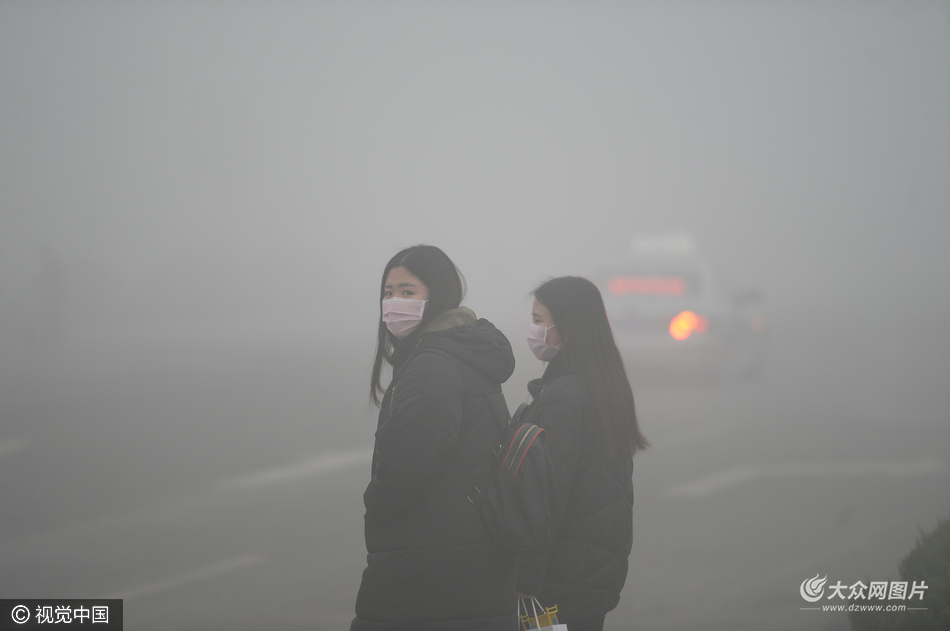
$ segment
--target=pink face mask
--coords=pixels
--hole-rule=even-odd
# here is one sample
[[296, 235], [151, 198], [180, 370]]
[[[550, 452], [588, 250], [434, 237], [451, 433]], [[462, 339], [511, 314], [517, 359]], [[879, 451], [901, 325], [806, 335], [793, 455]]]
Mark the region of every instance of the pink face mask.
[[535, 356], [542, 361], [549, 361], [555, 357], [559, 351], [560, 345], [557, 347], [551, 347], [546, 344], [547, 330], [555, 326], [546, 327], [532, 323], [529, 327], [527, 337], [528, 344]]
[[382, 301], [382, 319], [386, 324], [388, 329], [397, 339], [402, 340], [414, 331], [419, 325], [422, 319], [426, 301], [415, 299], [393, 297]]

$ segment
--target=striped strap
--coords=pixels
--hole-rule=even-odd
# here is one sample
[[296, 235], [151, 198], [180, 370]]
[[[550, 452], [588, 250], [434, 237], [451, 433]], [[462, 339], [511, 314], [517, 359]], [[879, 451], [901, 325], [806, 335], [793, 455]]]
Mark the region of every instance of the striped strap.
[[533, 424], [524, 423], [520, 426], [516, 432], [509, 446], [501, 465], [501, 467], [516, 476], [525, 457], [528, 451], [534, 442], [545, 430]]

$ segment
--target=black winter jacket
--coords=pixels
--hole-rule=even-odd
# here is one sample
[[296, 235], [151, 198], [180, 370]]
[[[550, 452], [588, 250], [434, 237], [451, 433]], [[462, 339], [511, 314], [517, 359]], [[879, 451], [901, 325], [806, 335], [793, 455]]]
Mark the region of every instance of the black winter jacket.
[[615, 608], [627, 575], [628, 559], [632, 543], [632, 456], [621, 456], [607, 461], [597, 435], [591, 402], [581, 379], [571, 371], [564, 356], [559, 354], [550, 362], [541, 379], [533, 380], [528, 387], [535, 400], [526, 414], [526, 422], [534, 423], [546, 429], [546, 443], [554, 462], [560, 507], [554, 518], [555, 541], [549, 553], [518, 560], [518, 592], [535, 595], [544, 606], [558, 605], [558, 620], [570, 626], [571, 620], [582, 620], [603, 615]]
[[[450, 465], [462, 471], [490, 465], [502, 423], [492, 412], [486, 397], [494, 398], [495, 409], [506, 409], [500, 386], [514, 371], [514, 359], [508, 339], [490, 323], [463, 307], [445, 313], [427, 326], [416, 348], [394, 371], [394, 377], [381, 403], [370, 484], [364, 493], [367, 560], [356, 602], [356, 615], [350, 631], [442, 630], [453, 631], [513, 631], [518, 627], [514, 559], [495, 550], [473, 504], [444, 474]], [[450, 358], [425, 350], [438, 348], [464, 363], [482, 383], [478, 384]]]

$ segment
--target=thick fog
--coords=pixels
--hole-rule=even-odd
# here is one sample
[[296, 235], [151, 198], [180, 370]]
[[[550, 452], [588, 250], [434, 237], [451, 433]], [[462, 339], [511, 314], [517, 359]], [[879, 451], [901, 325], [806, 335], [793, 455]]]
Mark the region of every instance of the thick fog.
[[[242, 358], [266, 356], [279, 374], [282, 356], [313, 356], [298, 382], [325, 380], [353, 390], [324, 413], [325, 394], [298, 401], [286, 455], [372, 442], [372, 411], [365, 407], [383, 265], [400, 248], [421, 242], [440, 246], [468, 280], [467, 305], [509, 335], [519, 365], [505, 390], [512, 409], [525, 397], [524, 384], [543, 370], [524, 342], [532, 289], [547, 276], [592, 274], [624, 255], [636, 234], [689, 233], [725, 296], [756, 289], [764, 299], [770, 344], [762, 373], [751, 385], [635, 384], [643, 431], [655, 441], [634, 475], [664, 461], [663, 438], [702, 430], [705, 420], [664, 423], [664, 406], [707, 396], [737, 401], [808, 401], [829, 411], [827, 428], [850, 413], [823, 453], [830, 459], [869, 423], [908, 438], [906, 460], [913, 462], [913, 440], [932, 445], [947, 437], [950, 295], [950, 6], [945, 2], [655, 2], [485, 2], [65, 3], [8, 1], [0, 5], [0, 396], [2, 468], [52, 464], [29, 450], [67, 422], [72, 433], [118, 406], [102, 384], [131, 372], [166, 375], [200, 366], [213, 384], [226, 383]], [[196, 415], [182, 434], [164, 434], [149, 465], [158, 477], [168, 453], [187, 452], [204, 421]], [[282, 461], [281, 426], [249, 419], [238, 426], [271, 446], [261, 467]], [[934, 461], [944, 490], [919, 524], [930, 528], [949, 504], [945, 446]], [[23, 498], [21, 520], [6, 526], [22, 535], [53, 527]], [[861, 572], [884, 572], [914, 541], [895, 539], [888, 557]], [[3, 493], [24, 498], [33, 479], [10, 472]], [[818, 389], [783, 389], [784, 379], [821, 372]], [[72, 418], [67, 396], [95, 398], [82, 418]], [[234, 438], [220, 445], [222, 462], [246, 457]], [[59, 458], [55, 469], [68, 478], [83, 456]], [[363, 561], [358, 552], [339, 563], [358, 580]], [[764, 413], [754, 422], [763, 437], [780, 422]], [[132, 460], [117, 462], [108, 475], [135, 475]], [[128, 410], [163, 404], [154, 392]], [[651, 581], [631, 562], [631, 585]], [[366, 464], [349, 494], [358, 505]], [[198, 406], [211, 417], [222, 413], [211, 399]], [[217, 470], [194, 455], [196, 475]], [[361, 429], [333, 444], [345, 423]], [[359, 538], [359, 506], [350, 514]], [[797, 599], [798, 577], [786, 589]]]
[[588, 272], [600, 259], [622, 252], [636, 232], [677, 229], [692, 232], [701, 250], [730, 280], [763, 289], [779, 323], [867, 321], [913, 319], [946, 306], [950, 133], [950, 20], [945, 3], [807, 4], [675, 3], [628, 5], [610, 3], [442, 4], [418, 3], [35, 4], [13, 2], [2, 5], [2, 313], [5, 347], [53, 335], [66, 344], [105, 329], [137, 337], [223, 334], [264, 341], [280, 331], [313, 339], [365, 338], [376, 316], [375, 297], [382, 265], [400, 247], [423, 242], [439, 245], [457, 262], [470, 283], [469, 306], [513, 326], [521, 297], [546, 276]]

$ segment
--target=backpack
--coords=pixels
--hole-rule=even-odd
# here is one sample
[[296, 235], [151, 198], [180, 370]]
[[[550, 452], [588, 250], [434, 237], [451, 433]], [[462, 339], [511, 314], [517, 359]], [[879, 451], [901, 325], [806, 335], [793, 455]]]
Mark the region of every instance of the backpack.
[[474, 380], [499, 424], [499, 437], [493, 452], [493, 463], [487, 470], [479, 469], [474, 473], [460, 471], [450, 464], [447, 471], [448, 476], [476, 508], [485, 527], [497, 547], [512, 555], [530, 555], [546, 550], [552, 539], [552, 511], [556, 488], [554, 468], [551, 456], [544, 443], [545, 430], [536, 425], [520, 422], [527, 404], [522, 404], [512, 421], [506, 408], [503, 416], [482, 388], [480, 381], [462, 362], [445, 352], [434, 349], [424, 349], [418, 352], [433, 352], [447, 357]]

